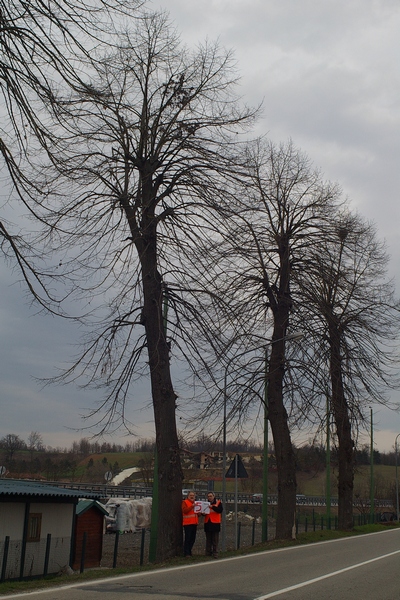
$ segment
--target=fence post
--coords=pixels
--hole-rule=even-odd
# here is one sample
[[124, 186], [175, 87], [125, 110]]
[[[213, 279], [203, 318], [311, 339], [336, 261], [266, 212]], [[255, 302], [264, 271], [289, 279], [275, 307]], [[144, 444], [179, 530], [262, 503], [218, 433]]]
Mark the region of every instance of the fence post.
[[81, 557], [80, 568], [80, 573], [83, 573], [84, 571], [85, 558], [86, 548], [87, 536], [87, 532], [84, 532], [83, 536], [82, 545]]
[[116, 568], [117, 562], [118, 549], [119, 535], [119, 530], [117, 530], [115, 536], [114, 552], [113, 561], [113, 568]]
[[23, 532], [21, 552], [20, 561], [20, 574], [19, 579], [22, 580], [24, 575], [25, 561], [26, 553], [27, 539], [28, 531], [28, 527], [30, 508], [30, 502], [26, 502], [25, 507], [24, 521]]
[[254, 517], [252, 525], [252, 544], [250, 545], [254, 546], [255, 542], [255, 530], [256, 520]]
[[241, 522], [239, 521], [237, 525], [237, 548], [235, 549], [239, 549], [240, 545], [241, 527]]
[[140, 560], [140, 566], [144, 565], [143, 564], [144, 558], [144, 554], [145, 536], [145, 532], [146, 532], [145, 528], [142, 528], [141, 533], [141, 541]]
[[50, 552], [51, 538], [51, 533], [47, 534], [46, 545], [45, 557], [44, 568], [44, 575], [45, 577], [48, 573], [48, 569]]
[[5, 580], [6, 568], [8, 556], [10, 538], [11, 537], [7, 536], [5, 538], [3, 554], [2, 567], [1, 573], [0, 582], [4, 582]]

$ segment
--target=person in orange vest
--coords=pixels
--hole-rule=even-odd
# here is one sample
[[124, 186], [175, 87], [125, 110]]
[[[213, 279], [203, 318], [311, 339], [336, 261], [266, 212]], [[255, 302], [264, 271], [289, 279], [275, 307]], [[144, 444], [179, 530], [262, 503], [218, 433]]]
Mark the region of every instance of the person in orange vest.
[[206, 555], [218, 558], [218, 550], [219, 536], [221, 525], [221, 514], [223, 511], [223, 507], [221, 501], [215, 497], [214, 492], [209, 492], [207, 495], [207, 499], [210, 504], [210, 514], [205, 514], [204, 523], [204, 529], [206, 537]]
[[184, 557], [189, 558], [192, 556], [192, 549], [195, 542], [198, 522], [198, 516], [195, 512], [195, 495], [194, 491], [189, 491], [186, 498], [182, 502], [183, 530], [184, 528]]

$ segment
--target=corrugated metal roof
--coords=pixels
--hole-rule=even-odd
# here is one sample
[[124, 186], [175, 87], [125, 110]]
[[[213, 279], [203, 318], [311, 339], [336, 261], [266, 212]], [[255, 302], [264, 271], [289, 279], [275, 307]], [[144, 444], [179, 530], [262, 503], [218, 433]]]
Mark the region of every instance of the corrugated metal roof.
[[64, 488], [49, 485], [38, 482], [24, 480], [4, 479], [0, 479], [0, 496], [39, 496], [65, 498], [99, 498], [100, 494], [94, 492]]

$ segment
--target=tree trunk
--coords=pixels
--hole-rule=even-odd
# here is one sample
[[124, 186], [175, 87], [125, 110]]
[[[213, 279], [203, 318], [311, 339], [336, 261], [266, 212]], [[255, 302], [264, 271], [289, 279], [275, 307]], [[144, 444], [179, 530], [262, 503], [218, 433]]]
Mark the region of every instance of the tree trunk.
[[283, 231], [277, 240], [280, 260], [279, 279], [279, 287], [276, 291], [268, 282], [267, 294], [274, 317], [274, 327], [271, 348], [271, 353], [268, 370], [268, 412], [273, 436], [278, 476], [278, 504], [276, 526], [276, 539], [292, 539], [296, 505], [296, 464], [288, 422], [288, 417], [283, 398], [283, 386], [285, 367], [285, 338], [289, 322], [292, 305], [290, 293], [290, 280], [291, 268], [288, 235]]
[[140, 256], [141, 260], [144, 298], [143, 307], [143, 322], [145, 327], [147, 343], [155, 424], [158, 461], [158, 478], [159, 504], [156, 560], [159, 562], [182, 553], [182, 521], [181, 508], [183, 476], [181, 466], [175, 415], [176, 396], [173, 388], [170, 371], [169, 350], [163, 320], [163, 295], [160, 275], [157, 270], [155, 234], [152, 241], [148, 235]]
[[339, 474], [338, 479], [338, 527], [342, 530], [351, 530], [353, 527], [353, 498], [354, 476], [354, 446], [351, 433], [351, 424], [349, 414], [349, 409], [345, 397], [341, 372], [341, 362], [339, 340], [339, 336], [337, 331], [331, 331], [331, 364], [330, 368], [331, 372], [332, 392], [332, 407], [335, 420], [339, 448], [338, 467]]
[[283, 401], [282, 388], [284, 373], [284, 340], [272, 344], [269, 366], [268, 387], [268, 413], [273, 436], [278, 478], [278, 503], [276, 525], [276, 539], [291, 539], [293, 534], [294, 517], [296, 506], [296, 471], [295, 458], [288, 423], [288, 416]]
[[296, 463], [289, 428], [287, 411], [283, 402], [283, 395], [282, 390], [285, 371], [285, 343], [283, 339], [286, 333], [285, 327], [275, 327], [268, 370], [268, 417], [271, 424], [272, 434], [274, 441], [276, 463], [278, 474], [278, 506], [276, 522], [276, 539], [292, 539], [295, 512], [296, 508]]
[[182, 516], [181, 509], [183, 477], [176, 424], [176, 395], [173, 388], [170, 369], [169, 348], [163, 314], [163, 293], [162, 278], [158, 269], [157, 234], [157, 220], [154, 213], [155, 190], [152, 179], [152, 167], [150, 163], [144, 165], [142, 176], [142, 204], [143, 208], [139, 228], [128, 204], [126, 211], [142, 268], [143, 299], [142, 322], [145, 328], [149, 363], [153, 409], [154, 413], [158, 464], [158, 512], [156, 561], [160, 562], [182, 553], [183, 543]]

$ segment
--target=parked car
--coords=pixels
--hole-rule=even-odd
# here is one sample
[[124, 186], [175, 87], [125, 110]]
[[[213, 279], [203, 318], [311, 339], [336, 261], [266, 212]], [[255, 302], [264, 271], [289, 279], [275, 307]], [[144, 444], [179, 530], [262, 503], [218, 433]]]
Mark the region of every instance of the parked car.
[[396, 513], [394, 512], [385, 511], [380, 514], [380, 521], [383, 522], [391, 522], [396, 520]]
[[262, 503], [263, 499], [263, 494], [261, 493], [254, 493], [251, 498], [252, 502], [258, 502]]

